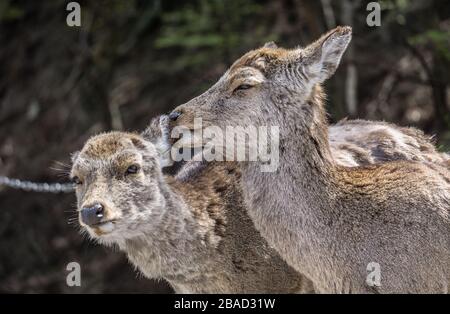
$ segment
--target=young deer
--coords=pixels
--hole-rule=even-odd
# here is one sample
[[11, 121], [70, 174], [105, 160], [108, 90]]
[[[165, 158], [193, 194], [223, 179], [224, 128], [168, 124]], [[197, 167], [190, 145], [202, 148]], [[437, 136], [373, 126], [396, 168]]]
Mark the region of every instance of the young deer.
[[74, 154], [71, 175], [77, 186], [76, 191], [80, 222], [83, 230], [99, 243], [109, 246], [114, 245], [126, 253], [129, 259], [147, 278], [165, 278], [178, 293], [302, 293], [314, 292], [311, 282], [291, 268], [266, 242], [255, 228], [244, 207], [240, 185], [240, 173], [235, 164], [206, 164], [194, 175], [186, 175], [183, 168], [176, 177], [162, 174], [156, 145], [165, 147], [157, 126], [154, 122], [142, 135], [119, 132], [106, 133], [90, 138], [80, 152]]
[[[328, 137], [328, 127], [323, 103], [324, 96], [320, 85], [334, 73], [351, 38], [351, 27], [338, 27], [307, 47], [288, 50], [269, 45], [246, 54], [234, 63], [218, 82], [202, 95], [177, 108], [170, 116], [175, 123], [191, 127], [195, 116], [202, 117], [203, 127], [214, 125], [223, 129], [227, 126], [279, 126], [279, 168], [274, 172], [261, 172], [261, 162], [241, 162], [242, 184], [247, 209], [258, 230], [289, 264], [312, 280], [317, 292], [355, 293], [368, 292], [448, 292], [450, 285], [450, 175], [444, 164], [427, 162], [397, 161], [352, 168], [339, 166], [333, 158]], [[368, 266], [378, 262], [381, 273], [381, 286], [368, 280]]]

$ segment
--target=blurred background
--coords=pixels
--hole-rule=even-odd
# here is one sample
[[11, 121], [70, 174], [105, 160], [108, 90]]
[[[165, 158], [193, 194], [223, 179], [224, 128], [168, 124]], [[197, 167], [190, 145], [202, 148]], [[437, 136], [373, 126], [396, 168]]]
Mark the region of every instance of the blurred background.
[[[272, 40], [285, 47], [307, 44], [335, 25], [353, 25], [354, 38], [337, 73], [327, 84], [330, 121], [334, 122], [345, 117], [384, 120], [402, 125], [415, 126], [435, 135], [440, 151], [450, 151], [450, 2], [446, 0], [381, 0], [381, 27], [369, 27], [366, 22], [368, 1], [294, 0], [265, 1], [247, 0], [213, 0], [177, 1], [173, 0], [81, 1], [81, 27], [69, 27], [66, 23], [68, 1], [24, 1], [0, 0], [0, 175], [45, 182], [66, 182], [64, 164], [70, 164], [70, 153], [79, 149], [91, 135], [108, 130], [142, 130], [153, 116], [165, 112], [201, 93], [217, 80], [233, 61], [247, 51]], [[135, 272], [122, 253], [93, 244], [80, 236], [75, 226], [68, 223], [69, 218], [74, 216], [75, 198], [73, 194], [45, 194], [19, 191], [0, 186], [0, 292], [62, 292], [66, 293], [93, 292], [171, 292], [167, 284], [144, 279]], [[82, 287], [71, 288], [66, 285], [66, 265], [73, 260], [81, 264]]]

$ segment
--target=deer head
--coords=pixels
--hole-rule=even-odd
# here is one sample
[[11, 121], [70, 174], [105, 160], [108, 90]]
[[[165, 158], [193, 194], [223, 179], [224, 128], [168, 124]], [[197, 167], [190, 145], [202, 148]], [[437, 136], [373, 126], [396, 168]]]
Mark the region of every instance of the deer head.
[[[248, 52], [234, 63], [218, 81], [218, 82], [201, 95], [176, 108], [170, 115], [172, 126], [184, 125], [190, 129], [194, 129], [194, 118], [202, 118], [202, 127], [215, 126], [222, 128], [226, 126], [237, 126], [260, 125], [271, 121], [277, 124], [282, 116], [289, 113], [286, 109], [291, 106], [303, 106], [321, 84], [335, 72], [346, 49], [351, 39], [351, 27], [337, 27], [324, 35], [316, 41], [305, 48], [286, 49], [277, 47], [274, 43], [269, 43], [259, 49]], [[316, 119], [313, 108], [304, 105], [304, 124]]]

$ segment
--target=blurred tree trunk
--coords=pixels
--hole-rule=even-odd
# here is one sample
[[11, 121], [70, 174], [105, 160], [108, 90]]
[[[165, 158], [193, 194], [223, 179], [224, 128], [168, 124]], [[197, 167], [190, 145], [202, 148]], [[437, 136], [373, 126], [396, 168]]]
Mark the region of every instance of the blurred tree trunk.
[[[358, 75], [356, 66], [354, 63], [355, 58], [353, 45], [351, 42], [346, 53], [344, 59], [346, 66], [345, 94], [345, 101], [348, 114], [353, 117], [357, 114], [357, 105], [358, 101], [357, 97], [358, 79]], [[353, 26], [353, 22], [354, 8], [358, 5], [359, 1], [353, 2], [346, 0], [342, 0], [342, 21], [344, 25]]]

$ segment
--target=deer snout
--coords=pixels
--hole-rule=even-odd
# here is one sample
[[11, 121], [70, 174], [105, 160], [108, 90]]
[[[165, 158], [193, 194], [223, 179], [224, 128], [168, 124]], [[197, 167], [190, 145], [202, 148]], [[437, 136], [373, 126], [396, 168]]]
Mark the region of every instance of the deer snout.
[[179, 111], [172, 111], [169, 115], [169, 119], [172, 121], [176, 121], [178, 118], [182, 113]]
[[89, 205], [82, 208], [80, 212], [81, 221], [87, 225], [90, 226], [98, 224], [101, 222], [104, 216], [104, 207], [103, 205], [99, 203], [94, 203], [96, 204]]

